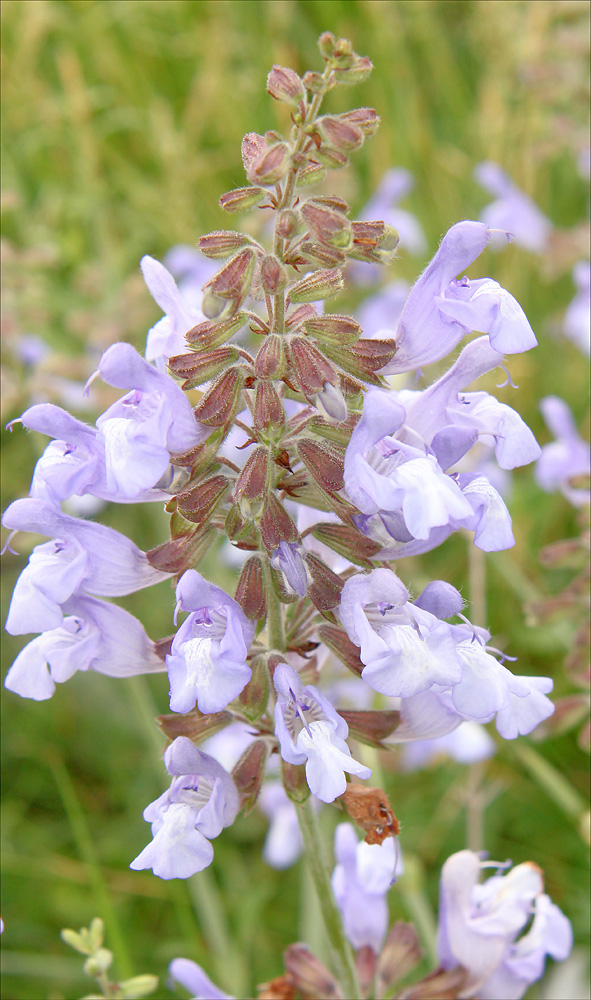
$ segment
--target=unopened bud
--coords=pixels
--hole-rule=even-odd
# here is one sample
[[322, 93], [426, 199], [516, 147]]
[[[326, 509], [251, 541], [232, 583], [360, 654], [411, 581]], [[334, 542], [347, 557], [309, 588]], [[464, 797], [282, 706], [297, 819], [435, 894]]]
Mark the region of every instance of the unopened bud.
[[344, 152], [327, 145], [323, 144], [317, 149], [315, 149], [315, 155], [322, 164], [331, 169], [341, 169], [348, 166], [350, 161]]
[[339, 293], [344, 287], [343, 278], [341, 270], [334, 270], [322, 269], [307, 275], [289, 289], [289, 298], [292, 303], [304, 303], [327, 299]]
[[204, 255], [212, 259], [220, 259], [228, 256], [246, 244], [251, 242], [250, 236], [243, 233], [223, 230], [210, 233], [203, 236], [198, 240], [197, 247]]
[[312, 160], [306, 165], [298, 170], [296, 181], [297, 186], [307, 186], [319, 183], [325, 178], [327, 172], [325, 166], [319, 162]]
[[334, 268], [342, 266], [346, 263], [345, 253], [341, 250], [329, 245], [318, 242], [305, 241], [305, 242], [298, 244], [297, 251], [299, 262], [302, 263], [316, 265], [323, 268]]
[[[381, 750], [385, 747], [383, 740], [390, 736], [401, 724], [402, 720], [399, 710], [364, 710], [350, 711], [343, 709], [342, 714], [349, 726], [352, 735], [358, 740]], [[388, 815], [382, 811], [381, 822], [378, 816], [377, 824], [382, 829], [373, 831], [374, 838], [380, 838], [380, 842], [387, 837], [398, 834], [400, 827], [398, 821], [392, 812]], [[370, 794], [375, 795], [381, 790], [372, 789]]]
[[352, 244], [352, 230], [351, 223], [343, 213], [329, 206], [310, 199], [304, 203], [301, 209], [301, 214], [307, 226], [311, 231], [321, 242], [346, 252]]
[[298, 805], [305, 803], [310, 795], [310, 790], [307, 782], [304, 765], [295, 765], [281, 759], [281, 773], [283, 786], [287, 795], [290, 800]]
[[267, 193], [263, 188], [254, 186], [249, 186], [232, 190], [222, 195], [218, 202], [221, 208], [230, 213], [234, 213], [246, 211], [254, 207], [258, 204], [265, 198]]
[[342, 1000], [343, 994], [337, 982], [325, 966], [310, 952], [305, 944], [293, 944], [288, 947], [284, 953], [284, 959], [287, 976], [298, 993], [305, 997], [317, 997], [326, 1000]]
[[319, 409], [324, 412], [327, 416], [339, 422], [346, 420], [348, 415], [348, 407], [344, 396], [339, 386], [326, 382], [322, 390], [317, 395], [315, 401]]
[[341, 117], [333, 116], [324, 116], [317, 121], [317, 126], [321, 134], [328, 143], [340, 150], [347, 152], [355, 150], [361, 147], [364, 141], [364, 134], [362, 130], [354, 124], [345, 120]]
[[311, 574], [313, 583], [308, 587], [308, 595], [317, 609], [321, 611], [327, 611], [339, 605], [344, 582], [318, 557], [309, 552], [306, 557], [306, 562]]
[[[267, 709], [269, 694], [269, 676], [264, 658], [257, 658], [252, 665], [252, 675], [250, 680], [239, 697], [242, 710], [250, 722], [256, 722]], [[256, 787], [257, 793], [260, 788], [260, 782]], [[248, 805], [247, 811], [252, 806]]]
[[168, 367], [173, 374], [183, 379], [182, 389], [186, 391], [214, 378], [239, 358], [238, 349], [232, 346], [223, 346], [210, 351], [193, 352], [169, 358]]
[[396, 983], [405, 978], [416, 966], [422, 958], [422, 951], [417, 933], [413, 925], [398, 920], [391, 928], [378, 960], [377, 971], [377, 981], [379, 985], [376, 995], [383, 996], [389, 994]]
[[327, 89], [327, 81], [322, 74], [312, 71], [308, 71], [303, 76], [302, 81], [306, 89], [312, 93], [317, 94], [324, 94]]
[[185, 520], [201, 525], [210, 519], [214, 512], [225, 496], [229, 487], [229, 482], [224, 476], [216, 475], [201, 483], [177, 494], [177, 501], [178, 509]]
[[336, 68], [333, 72], [334, 78], [337, 83], [349, 85], [354, 85], [358, 83], [363, 82], [368, 78], [373, 68], [371, 60], [367, 57], [358, 57], [346, 68]]
[[324, 356], [308, 339], [296, 336], [290, 340], [290, 353], [294, 378], [304, 395], [309, 396], [323, 390], [326, 382], [336, 382], [336, 372], [332, 365]]
[[210, 280], [204, 287], [204, 291], [211, 291], [215, 297], [231, 301], [236, 310], [248, 293], [253, 279], [256, 259], [256, 255], [253, 247], [247, 247], [230, 259]]
[[342, 121], [348, 122], [360, 129], [365, 137], [371, 136], [377, 132], [381, 122], [381, 118], [373, 108], [363, 107], [344, 113], [339, 116]]
[[230, 369], [219, 377], [204, 395], [195, 409], [195, 415], [198, 421], [209, 426], [220, 426], [225, 425], [234, 417], [241, 402], [241, 395], [244, 384], [245, 376], [241, 368], [235, 367]]
[[336, 39], [333, 33], [327, 31], [327, 32], [322, 33], [318, 40], [318, 45], [320, 52], [324, 59], [328, 59], [332, 57], [336, 44]]
[[327, 206], [346, 215], [350, 212], [350, 207], [344, 199], [336, 195], [316, 195], [313, 200], [319, 204]]
[[261, 536], [266, 549], [271, 554], [277, 550], [281, 541], [294, 542], [298, 536], [297, 528], [286, 510], [272, 493], [268, 498], [260, 524]]
[[281, 540], [276, 551], [272, 554], [271, 565], [282, 574], [283, 580], [289, 593], [305, 597], [311, 578], [305, 563], [305, 551], [299, 542], [289, 543]]
[[185, 339], [194, 351], [214, 349], [233, 337], [248, 321], [248, 315], [243, 312], [238, 312], [229, 319], [219, 322], [206, 321], [198, 324], [185, 334]]
[[266, 601], [262, 562], [258, 556], [252, 556], [244, 563], [237, 586], [235, 597], [247, 618], [254, 620], [264, 619], [266, 615]]
[[279, 214], [276, 231], [279, 236], [284, 239], [290, 239], [298, 232], [299, 226], [299, 219], [297, 213], [291, 209], [284, 209]]
[[304, 326], [307, 334], [321, 340], [346, 345], [354, 343], [358, 340], [362, 331], [358, 322], [352, 317], [340, 314], [326, 314], [322, 316], [315, 316], [305, 321]]
[[305, 89], [301, 79], [293, 69], [284, 67], [274, 64], [267, 78], [267, 92], [276, 99], [292, 105], [297, 105], [301, 99], [305, 98]]
[[146, 997], [153, 993], [158, 987], [158, 976], [149, 974], [137, 975], [119, 983], [119, 987], [121, 1000], [137, 1000], [140, 998]]
[[303, 438], [298, 441], [297, 447], [298, 455], [314, 479], [323, 490], [336, 492], [344, 487], [344, 474], [342, 453], [338, 452], [328, 444], [311, 438]]
[[283, 377], [286, 371], [287, 365], [285, 346], [285, 339], [281, 336], [277, 334], [269, 334], [265, 338], [257, 354], [254, 365], [255, 374], [258, 378], [271, 379], [279, 379]]
[[266, 147], [262, 153], [251, 161], [247, 169], [247, 176], [252, 183], [270, 186], [274, 185], [283, 178], [290, 166], [290, 153], [288, 145], [282, 142], [270, 147]]
[[285, 420], [284, 409], [276, 389], [272, 382], [265, 379], [259, 379], [256, 384], [253, 414], [254, 426], [258, 433], [263, 435], [267, 438], [273, 438], [272, 429], [284, 426]]
[[268, 449], [264, 447], [257, 447], [250, 455], [236, 482], [234, 490], [234, 500], [237, 504], [243, 516], [248, 520], [253, 520], [258, 518], [263, 510], [266, 500], [269, 457]]
[[320, 523], [315, 526], [313, 533], [315, 538], [335, 551], [349, 561], [370, 568], [371, 564], [370, 560], [375, 557], [382, 547], [380, 543], [376, 542], [364, 535], [352, 526], [338, 523]]
[[322, 624], [318, 629], [318, 637], [342, 663], [352, 671], [355, 675], [360, 676], [364, 668], [364, 665], [359, 657], [360, 649], [349, 638], [347, 634], [342, 628], [335, 626]]
[[272, 254], [268, 254], [263, 259], [261, 263], [261, 270], [260, 274], [262, 289], [270, 295], [274, 295], [285, 287], [287, 280], [286, 272], [278, 258]]
[[315, 307], [311, 304], [303, 304], [295, 308], [288, 313], [285, 323], [287, 330], [294, 331], [306, 323], [306, 321], [313, 319], [318, 315]]
[[251, 163], [266, 150], [267, 144], [264, 136], [254, 132], [250, 132], [243, 137], [241, 145], [241, 153], [244, 167], [247, 172]]
[[113, 959], [113, 955], [111, 951], [101, 947], [94, 952], [86, 961], [83, 967], [86, 974], [92, 977], [99, 976], [107, 971], [112, 963]]
[[203, 292], [201, 304], [201, 310], [205, 316], [211, 319], [218, 319], [223, 320], [229, 317], [233, 310], [233, 306], [232, 302], [215, 294], [212, 288], [206, 287]]
[[266, 740], [258, 739], [250, 743], [233, 769], [232, 776], [241, 798], [241, 804], [247, 814], [252, 809], [256, 802], [262, 783], [266, 767], [269, 749]]

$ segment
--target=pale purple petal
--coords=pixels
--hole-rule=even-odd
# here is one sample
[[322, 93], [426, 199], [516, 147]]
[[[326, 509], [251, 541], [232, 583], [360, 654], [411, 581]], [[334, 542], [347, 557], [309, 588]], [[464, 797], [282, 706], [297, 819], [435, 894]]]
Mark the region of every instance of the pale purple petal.
[[229, 994], [225, 993], [213, 984], [199, 965], [192, 961], [182, 958], [177, 958], [172, 960], [169, 966], [169, 974], [173, 980], [189, 991], [193, 996], [193, 1000], [234, 1000]]

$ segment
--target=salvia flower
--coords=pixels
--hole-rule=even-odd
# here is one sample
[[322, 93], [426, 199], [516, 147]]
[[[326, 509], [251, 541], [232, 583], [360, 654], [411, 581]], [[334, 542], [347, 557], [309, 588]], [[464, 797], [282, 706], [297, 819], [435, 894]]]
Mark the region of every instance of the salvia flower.
[[400, 245], [416, 256], [424, 253], [427, 246], [425, 236], [419, 221], [413, 214], [399, 207], [398, 202], [411, 192], [414, 186], [414, 179], [410, 171], [403, 168], [391, 168], [384, 175], [372, 197], [362, 210], [360, 218], [367, 220], [379, 219], [396, 229], [400, 237]]
[[170, 684], [170, 705], [172, 712], [187, 713], [197, 704], [200, 712], [209, 713], [221, 711], [241, 692], [250, 679], [252, 671], [245, 661], [255, 630], [255, 623], [248, 620], [239, 605], [221, 589], [208, 582], [195, 570], [188, 570], [181, 578], [176, 589], [177, 607], [190, 613], [177, 632], [166, 660]]
[[6, 688], [21, 696], [38, 700], [46, 700], [54, 694], [56, 684], [65, 682], [78, 671], [92, 670], [113, 677], [124, 677], [163, 670], [164, 665], [140, 622], [130, 614], [117, 606], [88, 596], [76, 595], [61, 606], [63, 617], [60, 625], [46, 631], [26, 645], [16, 658], [5, 679]]
[[371, 770], [353, 759], [345, 741], [348, 734], [348, 726], [344, 719], [340, 717], [330, 702], [312, 684], [304, 687], [297, 673], [285, 664], [280, 664], [274, 672], [274, 682], [278, 697], [275, 708], [275, 732], [280, 744], [281, 755], [289, 764], [306, 764], [306, 776], [310, 789], [321, 801], [331, 802], [346, 790], [345, 771], [364, 779], [370, 777]]
[[192, 994], [192, 1000], [234, 1000], [231, 996], [218, 988], [209, 978], [198, 964], [188, 959], [182, 958], [176, 958], [171, 961], [169, 967], [169, 974], [173, 984], [178, 983]]
[[296, 862], [304, 848], [295, 806], [287, 795], [283, 786], [279, 781], [266, 781], [263, 786], [257, 803], [269, 820], [269, 827], [263, 850], [263, 857], [268, 864], [277, 869], [281, 870], [289, 867]]
[[460, 391], [478, 377], [498, 365], [502, 358], [483, 337], [468, 343], [451, 369], [424, 391], [405, 390], [394, 392], [370, 387], [365, 396], [362, 416], [352, 435], [345, 454], [344, 477], [346, 492], [365, 517], [358, 519], [358, 528], [384, 544], [384, 555], [416, 554], [432, 548], [460, 526], [475, 532], [475, 544], [486, 551], [502, 550], [514, 544], [510, 516], [500, 495], [483, 475], [454, 472], [455, 467], [479, 439], [493, 443], [498, 464], [508, 470], [538, 458], [540, 449], [529, 429], [513, 409], [486, 393], [467, 393]]
[[131, 862], [130, 867], [135, 870], [150, 868], [161, 879], [186, 878], [207, 867], [213, 861], [213, 848], [210, 842], [234, 821], [239, 809], [239, 795], [232, 778], [214, 758], [201, 751], [187, 737], [178, 737], [166, 750], [164, 758], [165, 765], [172, 778], [170, 788], [144, 810], [144, 819], [152, 825], [153, 841]]
[[63, 607], [77, 595], [123, 596], [166, 579], [168, 575], [152, 568], [143, 552], [125, 536], [107, 526], [73, 517], [57, 510], [43, 500], [32, 498], [16, 500], [7, 508], [2, 520], [3, 526], [20, 531], [29, 531], [50, 537], [51, 541], [35, 547], [25, 568], [16, 582], [6, 624], [7, 631], [12, 634], [21, 634], [58, 628], [63, 620]]
[[488, 161], [478, 164], [473, 173], [479, 184], [493, 195], [497, 199], [482, 210], [479, 218], [492, 230], [502, 230], [503, 233], [492, 233], [491, 244], [497, 247], [506, 246], [507, 242], [504, 233], [508, 233], [515, 242], [535, 253], [543, 253], [547, 248], [553, 227], [549, 219], [545, 216], [532, 199], [517, 187], [503, 169], [493, 162]]
[[475, 330], [488, 334], [492, 348], [501, 353], [520, 353], [536, 346], [537, 340], [521, 307], [511, 294], [490, 278], [475, 279], [457, 278], [483, 251], [489, 241], [490, 231], [484, 223], [466, 220], [455, 224], [445, 235], [435, 256], [413, 286], [401, 315], [395, 335], [398, 349], [396, 355], [382, 370], [382, 374], [409, 371], [437, 361], [450, 352], [464, 336]]
[[484, 727], [476, 722], [464, 721], [457, 728], [442, 736], [433, 739], [419, 740], [407, 743], [403, 747], [404, 768], [409, 771], [421, 768], [445, 759], [451, 759], [462, 764], [470, 764], [485, 760], [494, 755], [496, 748], [494, 741]]
[[[491, 867], [490, 863], [483, 863], [476, 853], [465, 850], [452, 855], [445, 863], [441, 872], [438, 947], [440, 963], [445, 970], [461, 966], [469, 972], [469, 995], [484, 1000], [520, 1000], [531, 983], [542, 977], [547, 953], [556, 960], [567, 959], [572, 947], [572, 930], [570, 922], [543, 891], [544, 885], [541, 869], [531, 862], [522, 863], [505, 874], [498, 872], [482, 884], [478, 882], [482, 867]], [[533, 918], [533, 922], [525, 935], [518, 937]]]
[[563, 331], [566, 336], [575, 343], [584, 354], [589, 355], [591, 351], [591, 263], [587, 260], [581, 260], [575, 264], [572, 275], [577, 291], [575, 296], [569, 305], [565, 313], [563, 325]]
[[578, 507], [589, 503], [589, 488], [574, 486], [572, 480], [576, 477], [590, 476], [591, 468], [591, 458], [589, 445], [579, 434], [572, 414], [566, 402], [555, 396], [547, 396], [540, 403], [540, 408], [547, 426], [557, 439], [543, 446], [540, 457], [535, 468], [536, 482], [549, 493], [559, 489], [571, 504]]
[[148, 332], [145, 353], [146, 360], [154, 363], [159, 370], [166, 373], [166, 365], [170, 357], [184, 353], [187, 348], [185, 334], [193, 327], [206, 318], [200, 311], [188, 308], [172, 276], [163, 264], [146, 254], [141, 260], [140, 265], [144, 279], [152, 296], [165, 314]]
[[305, 597], [310, 580], [310, 575], [305, 562], [305, 552], [301, 543], [281, 541], [271, 559], [272, 566], [280, 571], [289, 593], [296, 594], [301, 597]]
[[332, 886], [337, 904], [341, 913], [345, 933], [353, 948], [358, 949], [368, 945], [375, 954], [379, 954], [387, 933], [389, 918], [386, 896], [396, 877], [402, 873], [402, 864], [395, 838], [389, 837], [380, 844], [370, 844], [358, 840], [354, 827], [349, 823], [340, 823], [335, 832], [335, 858], [337, 863], [332, 876]]

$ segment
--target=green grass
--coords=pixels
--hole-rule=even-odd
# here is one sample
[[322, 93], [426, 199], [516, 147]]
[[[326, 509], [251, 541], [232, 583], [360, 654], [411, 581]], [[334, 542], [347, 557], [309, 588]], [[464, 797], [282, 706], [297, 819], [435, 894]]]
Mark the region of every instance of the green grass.
[[[569, 269], [585, 248], [586, 184], [577, 172], [576, 155], [587, 131], [586, 2], [326, 0], [133, 0], [6, 0], [3, 4], [4, 98], [4, 346], [2, 423], [55, 390], [55, 376], [85, 380], [104, 346], [122, 338], [140, 347], [158, 312], [139, 276], [138, 261], [145, 252], [161, 258], [174, 243], [194, 243], [201, 233], [227, 224], [216, 198], [244, 181], [239, 149], [242, 134], [286, 125], [282, 108], [265, 95], [265, 75], [274, 61], [302, 71], [318, 66], [315, 39], [326, 28], [351, 38], [358, 52], [371, 56], [376, 71], [365, 85], [331, 94], [329, 108], [375, 105], [384, 123], [346, 174], [333, 174], [335, 187], [359, 210], [389, 165], [406, 166], [416, 177], [416, 189], [404, 204], [420, 217], [433, 252], [442, 233], [457, 219], [476, 217], [487, 198], [471, 178], [474, 165], [486, 157], [500, 162], [561, 229], [551, 256], [543, 262], [515, 246], [480, 258], [472, 273], [492, 275], [520, 299], [540, 339], [540, 348], [510, 363], [519, 391], [501, 389], [500, 398], [516, 406], [540, 438], [548, 441], [536, 400], [552, 392], [567, 398], [580, 422], [588, 419], [585, 365], [575, 347], [556, 336], [557, 324], [573, 293]], [[258, 812], [241, 819], [215, 842], [216, 861], [191, 884], [167, 883], [126, 867], [148, 838], [140, 811], [165, 785], [152, 716], [167, 709], [165, 678], [113, 681], [97, 675], [78, 675], [45, 703], [27, 703], [6, 692], [3, 699], [4, 998], [76, 998], [91, 988], [78, 960], [59, 939], [60, 927], [87, 925], [95, 914], [103, 917], [120, 976], [150, 971], [162, 977], [157, 997], [167, 997], [166, 966], [178, 954], [200, 961], [222, 987], [243, 997], [281, 971], [280, 952], [295, 939], [321, 940], [315, 903], [302, 866], [276, 874], [259, 857], [267, 824]], [[485, 816], [486, 845], [495, 859], [533, 860], [544, 868], [551, 894], [572, 920], [580, 948], [588, 935], [587, 852], [580, 830], [578, 796], [586, 796], [588, 763], [572, 732], [543, 742], [523, 740], [553, 771], [506, 742], [486, 768], [486, 781], [497, 793]], [[556, 591], [568, 582], [563, 571], [540, 568], [539, 547], [576, 532], [575, 516], [562, 497], [541, 494], [529, 469], [517, 473], [512, 504], [516, 549], [487, 557], [488, 622], [524, 672], [554, 676], [557, 695], [571, 691], [561, 663], [575, 633], [569, 621], [527, 628], [522, 604], [534, 594]], [[467, 770], [453, 763], [417, 773], [403, 773], [394, 754], [380, 760], [385, 783], [403, 827], [402, 846], [422, 874], [417, 892], [391, 890], [392, 916], [410, 919], [435, 911], [440, 864], [465, 844]], [[3, 504], [27, 492], [32, 466], [46, 442], [19, 429], [4, 435]], [[458, 536], [427, 556], [399, 566], [406, 581], [444, 577], [467, 592], [467, 544]], [[147, 548], [166, 538], [167, 519], [156, 507], [109, 509], [103, 518]], [[172, 631], [167, 584], [125, 602], [159, 637]], [[33, 332], [50, 344], [52, 357], [31, 378], [13, 355], [16, 339]], [[6, 555], [3, 564], [4, 606], [26, 557]], [[391, 275], [413, 279], [424, 264], [402, 254]], [[5, 636], [2, 657], [8, 667], [23, 641]], [[341, 814], [326, 811], [327, 836]], [[203, 573], [217, 574], [212, 556]]]

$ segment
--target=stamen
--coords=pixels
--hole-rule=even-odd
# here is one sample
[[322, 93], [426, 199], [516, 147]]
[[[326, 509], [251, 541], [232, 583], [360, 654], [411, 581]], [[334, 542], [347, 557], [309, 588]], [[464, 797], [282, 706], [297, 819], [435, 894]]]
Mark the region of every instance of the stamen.
[[89, 394], [90, 388], [92, 384], [100, 375], [100, 369], [96, 369], [91, 375], [87, 381], [84, 387], [83, 392], [83, 396], [88, 396]]
[[507, 368], [503, 363], [498, 366], [507, 374], [507, 379], [502, 383], [497, 385], [497, 388], [503, 388], [509, 385], [513, 388], [517, 389], [520, 387], [515, 384], [512, 380], [511, 376]]
[[10, 548], [10, 543], [15, 536], [19, 533], [17, 528], [10, 532], [4, 545], [0, 551], [0, 556], [4, 555], [6, 551], [10, 552], [14, 555], [19, 555], [19, 553]]

